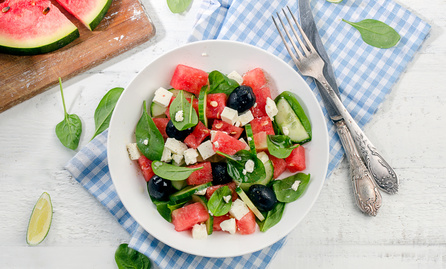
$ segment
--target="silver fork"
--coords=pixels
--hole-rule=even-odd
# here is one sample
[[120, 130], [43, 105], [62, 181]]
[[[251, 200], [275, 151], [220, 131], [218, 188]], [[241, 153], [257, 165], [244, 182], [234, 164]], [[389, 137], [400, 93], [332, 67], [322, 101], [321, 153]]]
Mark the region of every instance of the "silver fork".
[[[377, 188], [370, 172], [365, 165], [359, 154], [350, 130], [353, 130], [354, 135], [361, 135], [367, 144], [371, 144], [362, 131], [348, 112], [337, 95], [324, 77], [323, 72], [324, 62], [315, 49], [304, 32], [294, 15], [288, 7], [289, 12], [304, 41], [299, 36], [292, 22], [284, 9], [282, 10], [294, 35], [300, 46], [300, 50], [297, 46], [281, 17], [276, 13], [279, 20], [295, 52], [294, 54], [273, 15], [272, 19], [289, 54], [299, 70], [303, 75], [311, 77], [318, 80], [330, 97], [331, 104], [336, 108], [340, 116], [332, 117], [331, 118], [335, 125], [345, 151], [350, 167], [350, 171], [352, 178], [353, 191], [355, 196], [355, 200], [357, 205], [361, 211], [369, 215], [375, 216], [382, 203], [382, 198], [380, 193]], [[393, 171], [387, 163], [385, 164]]]

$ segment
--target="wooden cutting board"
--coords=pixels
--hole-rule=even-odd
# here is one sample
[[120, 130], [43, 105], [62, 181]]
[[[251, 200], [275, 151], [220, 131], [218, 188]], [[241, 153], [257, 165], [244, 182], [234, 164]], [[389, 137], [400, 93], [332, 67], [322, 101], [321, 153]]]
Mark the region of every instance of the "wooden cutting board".
[[58, 83], [58, 77], [66, 80], [147, 41], [155, 34], [155, 29], [138, 0], [114, 0], [105, 17], [94, 31], [90, 31], [72, 16], [58, 6], [61, 11], [79, 28], [80, 37], [65, 47], [50, 53], [32, 56], [17, 56], [0, 54], [0, 113], [52, 87]]

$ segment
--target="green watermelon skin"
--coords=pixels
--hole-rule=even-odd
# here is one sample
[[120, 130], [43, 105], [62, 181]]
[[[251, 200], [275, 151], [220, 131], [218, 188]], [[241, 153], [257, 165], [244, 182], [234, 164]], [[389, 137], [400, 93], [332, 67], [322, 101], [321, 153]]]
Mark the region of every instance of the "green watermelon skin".
[[66, 10], [74, 16], [85, 25], [88, 29], [92, 31], [97, 27], [104, 17], [110, 7], [112, 3], [112, 0], [57, 0], [58, 3]]
[[[76, 26], [70, 21], [48, 0], [37, 0], [33, 1], [25, 0], [7, 0], [0, 4], [0, 10], [9, 7], [8, 12], [0, 12], [0, 53], [4, 53], [18, 55], [33, 55], [47, 53], [65, 46], [80, 36]], [[50, 10], [46, 13], [43, 11], [48, 8]]]

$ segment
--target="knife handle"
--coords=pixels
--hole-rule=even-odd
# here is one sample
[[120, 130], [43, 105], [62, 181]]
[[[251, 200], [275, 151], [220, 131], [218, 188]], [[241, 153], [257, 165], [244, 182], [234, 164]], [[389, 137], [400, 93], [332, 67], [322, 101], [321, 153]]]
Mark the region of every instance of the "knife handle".
[[330, 100], [344, 120], [351, 134], [363, 160], [379, 188], [392, 195], [398, 191], [398, 184], [399, 184], [397, 176], [395, 172], [376, 149], [355, 121], [342, 103], [338, 96], [331, 87], [324, 77], [318, 78], [317, 79], [328, 93], [332, 100]]
[[346, 154], [349, 165], [355, 199], [357, 205], [362, 212], [371, 216], [376, 216], [377, 213], [382, 204], [382, 197], [371, 176], [369, 171], [361, 159], [350, 132], [345, 123], [344, 120], [340, 120], [335, 123], [336, 129]]

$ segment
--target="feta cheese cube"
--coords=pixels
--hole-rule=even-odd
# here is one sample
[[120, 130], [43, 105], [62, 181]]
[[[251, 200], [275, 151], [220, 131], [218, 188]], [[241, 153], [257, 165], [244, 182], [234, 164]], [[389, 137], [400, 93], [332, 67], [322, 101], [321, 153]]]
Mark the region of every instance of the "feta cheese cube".
[[173, 95], [173, 93], [169, 91], [162, 87], [161, 87], [156, 90], [155, 95], [153, 101], [154, 102], [162, 106], [167, 107], [170, 103], [170, 101]]
[[231, 108], [225, 106], [221, 114], [221, 116], [222, 120], [232, 125], [238, 120], [238, 111]]
[[227, 77], [234, 80], [239, 84], [241, 85], [243, 82], [243, 78], [237, 71], [233, 71], [227, 75]]
[[207, 140], [198, 146], [197, 148], [200, 154], [204, 160], [207, 159], [215, 154], [212, 144], [210, 140]]
[[135, 161], [133, 160], [138, 160], [141, 155], [137, 147], [137, 143], [130, 143], [126, 145], [127, 150], [130, 160]]
[[226, 195], [228, 196], [224, 196], [223, 199], [226, 203], [230, 203], [228, 202], [232, 199], [232, 195]]
[[192, 235], [193, 239], [196, 239], [201, 240], [206, 239], [208, 235], [207, 231], [206, 226], [205, 224], [195, 224], [192, 229]]
[[198, 195], [205, 195], [207, 190], [207, 188], [203, 189], [199, 191], [197, 191], [193, 194]]
[[294, 189], [292, 190], [297, 191], [298, 188], [301, 182], [302, 181], [297, 181], [299, 180], [296, 181], [292, 184], [291, 189]]
[[197, 150], [193, 148], [188, 148], [190, 149], [185, 150], [183, 156], [184, 154], [184, 157], [186, 165], [188, 165], [195, 164], [197, 161], [197, 157], [199, 156]]
[[267, 154], [266, 153], [262, 151], [262, 152], [257, 153], [257, 158], [261, 160], [263, 162], [261, 163], [265, 163], [268, 162], [269, 158]]
[[255, 164], [253, 160], [249, 159], [245, 164], [245, 169], [248, 173], [252, 173], [254, 170], [254, 168]]
[[238, 116], [238, 121], [240, 122], [241, 126], [243, 126], [247, 124], [253, 120], [255, 118], [250, 110], [247, 110], [247, 111]]
[[171, 150], [165, 147], [164, 147], [161, 159], [162, 162], [168, 162], [172, 161], [172, 154]]
[[274, 120], [274, 116], [277, 115], [278, 111], [277, 107], [275, 103], [271, 98], [267, 97], [266, 106], [265, 105], [265, 110], [267, 114], [270, 118], [272, 120]]
[[184, 120], [183, 111], [184, 110], [180, 110], [176, 112], [175, 117], [175, 121], [178, 122], [182, 122]]
[[246, 146], [245, 145], [245, 150], [250, 150], [250, 148], [246, 141], [242, 138], [240, 138], [239, 141], [243, 142]]
[[248, 213], [249, 213], [249, 210], [245, 203], [241, 200], [240, 199], [236, 199], [236, 200], [232, 202], [231, 208], [229, 211], [230, 214], [238, 220], [239, 220]]
[[230, 218], [230, 219], [224, 221], [220, 223], [220, 228], [221, 226], [222, 231], [227, 231], [231, 234], [235, 234], [236, 230], [236, 222], [234, 218]]
[[283, 134], [285, 135], [289, 135], [289, 130], [285, 125], [282, 129]]
[[166, 142], [165, 143], [165, 147], [167, 147], [172, 153], [180, 155], [183, 155], [184, 151], [188, 149], [187, 145], [180, 141], [173, 138], [167, 138]]
[[213, 141], [216, 133], [218, 132], [215, 130], [210, 130], [210, 140]]
[[182, 154], [174, 154], [173, 153], [172, 158], [174, 162], [174, 165], [181, 166], [183, 163], [184, 165], [184, 159]]

